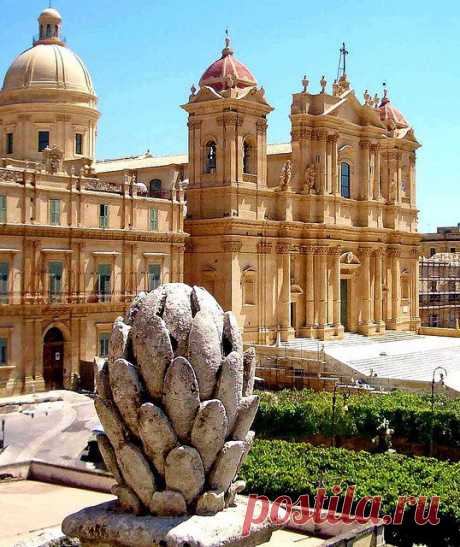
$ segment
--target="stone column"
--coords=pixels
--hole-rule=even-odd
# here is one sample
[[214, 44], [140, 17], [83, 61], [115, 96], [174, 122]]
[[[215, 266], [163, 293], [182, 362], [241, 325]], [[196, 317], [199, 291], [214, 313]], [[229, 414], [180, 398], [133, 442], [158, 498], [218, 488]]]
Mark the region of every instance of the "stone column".
[[391, 295], [391, 300], [392, 304], [391, 309], [392, 310], [391, 317], [391, 324], [394, 329], [396, 329], [400, 312], [400, 250], [396, 248], [390, 248], [389, 252], [391, 259], [392, 288]]
[[319, 293], [319, 300], [318, 319], [319, 327], [323, 329], [327, 323], [327, 267], [328, 247], [320, 247], [316, 249], [318, 254], [319, 264], [318, 272], [319, 276], [319, 287], [318, 285]]
[[373, 159], [373, 166], [372, 189], [373, 200], [379, 200], [381, 197], [380, 172], [381, 168], [380, 153], [380, 144], [371, 144], [370, 148]]
[[370, 257], [372, 249], [367, 247], [359, 248], [361, 265], [361, 278], [362, 284], [361, 289], [362, 299], [361, 297], [362, 306], [361, 329], [364, 334], [369, 334], [369, 329], [371, 322], [371, 310], [370, 287], [371, 283], [370, 268]]
[[417, 331], [421, 323], [419, 309], [419, 289], [420, 285], [419, 272], [419, 250], [417, 247], [413, 247], [410, 252], [411, 256], [411, 304], [410, 313], [411, 317], [410, 326], [411, 330]]
[[327, 132], [324, 130], [319, 130], [317, 134], [317, 138], [319, 146], [319, 154], [320, 158], [319, 171], [319, 194], [323, 195], [327, 193], [327, 144], [326, 146], [327, 138]]
[[368, 140], [363, 140], [358, 144], [360, 144], [361, 156], [360, 175], [361, 183], [360, 196], [362, 200], [369, 200], [371, 196], [369, 190], [370, 164], [370, 154], [369, 156], [370, 148], [370, 144]]
[[399, 150], [395, 152], [396, 164], [397, 175], [396, 192], [396, 203], [399, 204], [401, 203], [401, 194], [402, 172], [402, 167], [401, 163], [402, 159], [402, 154]]
[[333, 264], [333, 269], [332, 273], [333, 277], [333, 322], [336, 329], [341, 326], [341, 304], [340, 281], [340, 259], [342, 252], [340, 245], [332, 250]]
[[374, 254], [375, 264], [374, 298], [374, 320], [377, 325], [380, 333], [384, 331], [384, 324], [382, 314], [383, 288], [383, 256], [384, 252], [382, 248], [377, 248]]
[[415, 179], [416, 159], [416, 152], [412, 151], [409, 155], [409, 181], [410, 203], [411, 207], [416, 208], [416, 183]]
[[338, 171], [338, 157], [337, 148], [338, 138], [338, 134], [334, 134], [330, 136], [331, 142], [331, 174], [332, 188], [331, 190], [334, 195], [340, 195], [340, 189]]
[[314, 314], [315, 292], [314, 260], [314, 248], [311, 246], [305, 246], [305, 286], [304, 290], [305, 298], [305, 318], [306, 316], [305, 326], [311, 329], [314, 324]]
[[290, 330], [290, 249], [290, 244], [287, 242], [280, 242], [277, 246], [277, 253], [279, 256], [279, 266], [281, 266], [282, 275], [281, 278], [281, 287], [279, 291], [278, 316], [281, 340], [286, 342], [289, 338]]
[[239, 256], [242, 246], [241, 240], [227, 240], [223, 242], [223, 248], [225, 255], [225, 260], [226, 270], [224, 275], [225, 291], [225, 300], [224, 309], [231, 310], [239, 318], [241, 311], [241, 272]]

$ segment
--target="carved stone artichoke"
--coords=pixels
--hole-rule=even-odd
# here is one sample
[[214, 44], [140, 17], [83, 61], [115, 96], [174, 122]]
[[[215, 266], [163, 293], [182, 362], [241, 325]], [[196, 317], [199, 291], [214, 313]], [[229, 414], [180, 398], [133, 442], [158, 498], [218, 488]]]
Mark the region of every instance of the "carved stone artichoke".
[[137, 514], [148, 513], [160, 516], [188, 514], [213, 514], [233, 504], [237, 493], [245, 487], [244, 481], [235, 481], [238, 471], [252, 444], [254, 433], [250, 429], [258, 407], [258, 397], [252, 394], [255, 374], [255, 351], [251, 348], [243, 353], [242, 337], [232, 312], [224, 312], [212, 296], [204, 289], [179, 283], [164, 284], [149, 294], [143, 293], [137, 297], [124, 317], [117, 318], [113, 326], [108, 359], [96, 374], [97, 396], [95, 406], [105, 432], [98, 435], [98, 444], [107, 467], [118, 482], [113, 491], [123, 509]]

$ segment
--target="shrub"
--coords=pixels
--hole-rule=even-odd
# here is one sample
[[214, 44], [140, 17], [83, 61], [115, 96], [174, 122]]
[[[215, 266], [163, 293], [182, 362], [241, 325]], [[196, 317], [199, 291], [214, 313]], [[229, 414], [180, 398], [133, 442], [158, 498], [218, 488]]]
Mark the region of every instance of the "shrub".
[[[345, 404], [340, 391], [337, 395], [336, 412], [336, 436], [359, 436], [369, 438], [375, 437], [377, 428], [383, 418], [387, 418], [398, 436], [406, 437], [409, 441], [419, 443], [430, 443], [432, 415], [430, 395], [399, 392], [388, 394], [352, 394]], [[329, 437], [332, 433], [332, 392], [314, 392], [306, 389], [299, 391], [284, 390], [276, 393], [260, 392], [261, 402], [254, 426], [259, 435], [274, 438], [302, 439], [318, 433]], [[460, 448], [460, 400], [449, 400], [445, 397], [437, 395], [435, 401], [435, 410], [433, 420], [434, 439], [436, 443]]]
[[430, 525], [418, 526], [413, 519], [414, 508], [407, 508], [402, 525], [386, 527], [386, 538], [389, 543], [403, 547], [418, 543], [433, 547], [448, 547], [460, 545], [460, 463], [443, 462], [432, 458], [408, 457], [396, 454], [370, 454], [364, 451], [356, 452], [338, 448], [320, 448], [304, 443], [298, 443], [276, 440], [257, 440], [241, 470], [241, 475], [247, 482], [247, 493], [264, 494], [273, 500], [280, 495], [288, 495], [294, 500], [303, 494], [314, 494], [320, 481], [330, 495], [333, 485], [341, 484], [343, 493], [348, 485], [356, 485], [356, 499], [366, 496], [382, 496], [382, 515], [393, 514], [399, 496], [441, 496], [439, 513], [440, 523], [435, 526]]

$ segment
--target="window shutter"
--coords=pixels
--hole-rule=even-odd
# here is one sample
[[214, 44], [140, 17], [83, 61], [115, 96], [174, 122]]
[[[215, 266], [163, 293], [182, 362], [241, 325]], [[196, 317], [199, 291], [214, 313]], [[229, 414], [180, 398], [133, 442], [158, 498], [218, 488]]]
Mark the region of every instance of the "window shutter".
[[155, 208], [151, 208], [150, 213], [150, 229], [154, 231], [158, 230], [158, 210]]
[[2, 223], [6, 223], [6, 197], [5, 195], [1, 195], [0, 198], [0, 222]]

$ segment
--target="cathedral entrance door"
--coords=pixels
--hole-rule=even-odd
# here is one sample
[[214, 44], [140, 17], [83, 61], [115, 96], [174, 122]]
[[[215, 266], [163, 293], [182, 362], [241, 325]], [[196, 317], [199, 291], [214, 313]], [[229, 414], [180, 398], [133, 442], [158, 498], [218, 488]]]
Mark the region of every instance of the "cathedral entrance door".
[[45, 385], [47, 390], [58, 389], [63, 389], [64, 357], [64, 338], [62, 332], [57, 328], [53, 326], [46, 334], [44, 338], [43, 353], [43, 373]]
[[344, 327], [345, 331], [349, 330], [348, 329], [348, 279], [340, 279], [340, 286], [341, 308], [341, 323]]

